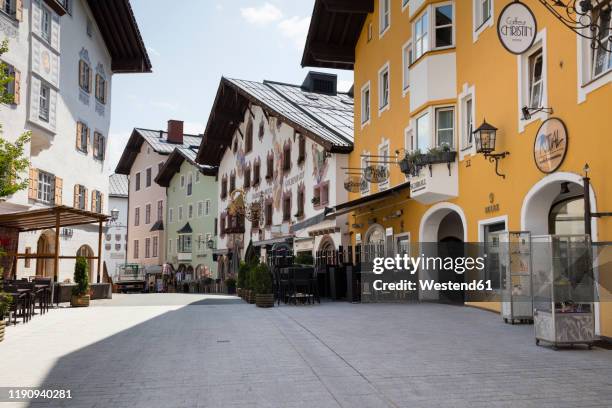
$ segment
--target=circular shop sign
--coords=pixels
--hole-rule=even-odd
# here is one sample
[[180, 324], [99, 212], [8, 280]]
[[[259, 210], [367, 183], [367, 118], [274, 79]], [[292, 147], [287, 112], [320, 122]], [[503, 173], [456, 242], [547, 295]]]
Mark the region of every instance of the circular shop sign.
[[527, 6], [519, 1], [514, 1], [504, 7], [499, 17], [497, 26], [498, 36], [502, 44], [509, 52], [517, 55], [525, 52], [531, 48], [535, 40], [537, 31], [537, 22], [533, 13]]
[[378, 184], [386, 182], [389, 178], [389, 172], [387, 166], [377, 165], [371, 165], [366, 167], [363, 171], [363, 176], [366, 181], [372, 183]]
[[558, 118], [550, 118], [542, 123], [536, 135], [534, 142], [534, 147], [533, 151], [535, 163], [539, 170], [545, 173], [551, 173], [557, 170], [563, 162], [567, 152], [568, 144], [568, 136], [567, 129], [563, 121]]
[[352, 193], [356, 193], [367, 189], [367, 181], [362, 177], [352, 176], [354, 177], [347, 177], [344, 182], [344, 186], [345, 190]]

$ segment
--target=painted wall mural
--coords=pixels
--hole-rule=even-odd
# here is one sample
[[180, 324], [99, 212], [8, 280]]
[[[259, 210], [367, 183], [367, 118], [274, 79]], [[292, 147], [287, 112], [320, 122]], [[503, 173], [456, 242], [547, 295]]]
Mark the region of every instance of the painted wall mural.
[[312, 147], [313, 169], [313, 175], [315, 178], [317, 184], [321, 183], [326, 175], [328, 164], [325, 150], [322, 148], [317, 148], [313, 143]]

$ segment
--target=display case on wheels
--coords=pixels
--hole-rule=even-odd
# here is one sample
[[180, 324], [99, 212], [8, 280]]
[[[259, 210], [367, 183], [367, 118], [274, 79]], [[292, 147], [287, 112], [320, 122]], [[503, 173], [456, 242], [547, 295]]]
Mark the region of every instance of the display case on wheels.
[[547, 235], [545, 236], [532, 236], [533, 257], [532, 255], [534, 304], [534, 321], [536, 344], [544, 342], [553, 346], [583, 344], [590, 348], [595, 340], [595, 328], [594, 303], [596, 294], [593, 267], [592, 247], [589, 237], [585, 235]]

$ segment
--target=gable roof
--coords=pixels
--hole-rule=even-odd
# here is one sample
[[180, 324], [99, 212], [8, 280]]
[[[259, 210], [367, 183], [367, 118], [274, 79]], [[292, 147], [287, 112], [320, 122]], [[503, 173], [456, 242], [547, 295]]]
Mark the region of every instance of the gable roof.
[[115, 173], [128, 175], [135, 159], [140, 152], [142, 146], [145, 142], [156, 152], [163, 155], [168, 155], [173, 152], [176, 147], [183, 147], [187, 148], [192, 147], [196, 148], [201, 144], [202, 135], [195, 135], [183, 134], [183, 144], [178, 144], [167, 141], [168, 135], [166, 131], [160, 130], [155, 130], [139, 128], [134, 129], [125, 147], [121, 157], [115, 169]]
[[352, 96], [348, 93], [326, 94], [304, 90], [301, 86], [271, 81], [259, 82], [222, 77], [197, 157], [197, 162], [218, 166], [225, 150], [230, 144], [235, 131], [243, 121], [245, 113], [251, 103], [262, 108], [267, 116], [277, 117], [303, 134], [325, 147], [328, 151], [336, 153], [349, 153], [353, 148], [354, 109]]
[[174, 150], [166, 160], [155, 179], [156, 183], [163, 187], [168, 187], [174, 175], [179, 172], [182, 163], [186, 160], [202, 174], [210, 176], [216, 176], [218, 172], [218, 167], [200, 164], [196, 163], [196, 148], [194, 147], [187, 148], [183, 147], [176, 147]]
[[355, 61], [355, 48], [368, 14], [374, 12], [374, 0], [316, 0], [314, 6], [301, 63], [302, 66], [320, 67], [353, 70]]
[[114, 197], [128, 197], [129, 190], [128, 189], [128, 180], [126, 175], [120, 174], [113, 174], [109, 176], [109, 196]]

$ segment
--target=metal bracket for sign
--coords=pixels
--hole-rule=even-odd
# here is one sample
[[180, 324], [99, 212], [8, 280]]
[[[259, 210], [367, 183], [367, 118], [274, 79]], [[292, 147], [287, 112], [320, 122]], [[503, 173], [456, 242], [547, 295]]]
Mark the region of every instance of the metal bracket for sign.
[[[433, 177], [433, 166], [432, 164], [428, 164], [429, 174], [430, 172], [430, 177]], [[451, 162], [446, 162], [447, 166], [449, 175], [450, 177], [452, 175], [451, 168]]]
[[495, 173], [504, 179], [507, 177], [505, 175], [500, 173], [498, 168], [499, 164], [499, 161], [504, 158], [511, 154], [508, 152], [504, 152], [502, 153], [489, 153], [484, 155], [486, 159], [488, 159], [490, 163], [495, 163]]

